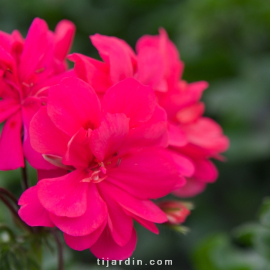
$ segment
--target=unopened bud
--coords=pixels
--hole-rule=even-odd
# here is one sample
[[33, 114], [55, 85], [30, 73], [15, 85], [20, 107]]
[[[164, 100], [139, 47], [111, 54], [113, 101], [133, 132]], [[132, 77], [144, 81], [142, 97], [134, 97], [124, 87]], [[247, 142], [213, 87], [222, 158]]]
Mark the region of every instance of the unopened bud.
[[162, 211], [166, 213], [168, 219], [167, 224], [172, 225], [177, 225], [181, 224], [185, 221], [187, 217], [190, 213], [190, 202], [189, 204], [179, 201], [175, 201], [171, 200], [169, 201], [162, 201], [158, 203], [159, 208], [160, 207]]

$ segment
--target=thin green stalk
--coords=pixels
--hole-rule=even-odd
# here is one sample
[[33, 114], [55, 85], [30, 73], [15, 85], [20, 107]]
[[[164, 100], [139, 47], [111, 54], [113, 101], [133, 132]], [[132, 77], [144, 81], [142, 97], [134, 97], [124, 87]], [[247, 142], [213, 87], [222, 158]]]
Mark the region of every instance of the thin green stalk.
[[63, 252], [63, 246], [57, 231], [54, 229], [52, 229], [51, 232], [54, 237], [55, 241], [57, 245], [58, 251], [58, 270], [64, 270]]
[[26, 163], [25, 162], [25, 167], [21, 168], [22, 176], [22, 185], [24, 190], [28, 189], [29, 187], [29, 185], [27, 173]]

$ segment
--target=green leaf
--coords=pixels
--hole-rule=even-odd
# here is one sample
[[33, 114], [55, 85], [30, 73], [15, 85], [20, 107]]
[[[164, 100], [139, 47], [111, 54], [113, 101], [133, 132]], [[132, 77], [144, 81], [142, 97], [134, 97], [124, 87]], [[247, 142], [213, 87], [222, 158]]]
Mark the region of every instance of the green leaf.
[[233, 246], [228, 235], [220, 233], [221, 234], [216, 234], [209, 237], [204, 240], [197, 249], [194, 254], [195, 269], [198, 270], [264, 270], [269, 263], [261, 256], [252, 250], [251, 249], [243, 250]]

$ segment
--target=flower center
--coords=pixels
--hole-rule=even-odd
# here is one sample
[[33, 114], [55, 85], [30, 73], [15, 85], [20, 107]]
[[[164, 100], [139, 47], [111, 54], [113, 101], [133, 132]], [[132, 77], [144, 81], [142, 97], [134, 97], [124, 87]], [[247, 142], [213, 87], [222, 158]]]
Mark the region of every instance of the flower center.
[[81, 181], [83, 182], [89, 182], [98, 183], [104, 180], [107, 176], [107, 170], [103, 162], [99, 162], [97, 163], [96, 163], [88, 169], [89, 177], [86, 178]]

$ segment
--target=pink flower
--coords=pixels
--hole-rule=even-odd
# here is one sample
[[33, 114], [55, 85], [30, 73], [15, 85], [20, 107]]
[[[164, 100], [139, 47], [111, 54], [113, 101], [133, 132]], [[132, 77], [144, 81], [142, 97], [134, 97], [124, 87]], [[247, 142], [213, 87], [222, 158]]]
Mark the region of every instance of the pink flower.
[[190, 215], [190, 211], [186, 204], [184, 202], [169, 200], [167, 201], [162, 201], [157, 204], [161, 209], [163, 211], [166, 213], [168, 220], [166, 223], [169, 225], [179, 225], [185, 222], [186, 218]]
[[221, 127], [211, 119], [202, 116], [204, 112], [204, 105], [200, 100], [202, 93], [208, 86], [207, 82], [202, 81], [189, 84], [181, 79], [184, 65], [180, 59], [177, 49], [173, 43], [169, 40], [165, 30], [161, 29], [159, 36], [151, 36], [147, 35], [140, 38], [136, 45], [137, 56], [129, 45], [122, 40], [114, 37], [103, 36], [98, 34], [90, 37], [93, 44], [98, 50], [100, 55], [104, 62], [99, 61], [77, 53], [69, 56], [70, 60], [75, 62], [75, 71], [78, 77], [89, 83], [101, 97], [110, 86], [128, 77], [133, 77], [144, 84], [150, 86], [154, 89], [160, 105], [166, 110], [168, 117], [169, 146], [176, 161], [180, 167], [190, 168], [184, 174], [188, 180], [187, 186], [183, 187], [175, 192], [175, 194], [185, 197], [196, 195], [204, 190], [207, 183], [214, 182], [217, 178], [218, 172], [215, 166], [210, 160], [210, 158], [216, 158], [221, 159], [220, 153], [226, 151], [229, 145], [229, 141], [227, 137], [223, 135]]
[[166, 113], [156, 102], [154, 92], [150, 87], [142, 85], [134, 79], [123, 80], [107, 90], [101, 102], [93, 89], [86, 83], [78, 78], [64, 78], [60, 83], [49, 90], [47, 107], [43, 106], [33, 118], [30, 128], [31, 142], [33, 147], [37, 152], [42, 153], [45, 159], [62, 168], [63, 176], [40, 180], [36, 186], [32, 187], [23, 193], [19, 202], [21, 206], [19, 213], [20, 217], [30, 226], [44, 226], [51, 227], [56, 226], [63, 231], [66, 243], [72, 248], [78, 250], [90, 249], [94, 255], [100, 258], [123, 259], [130, 257], [136, 246], [136, 233], [133, 227], [133, 219], [154, 233], [159, 233], [154, 223], [162, 223], [168, 220], [166, 216], [150, 199], [161, 198], [171, 192], [175, 186], [182, 187], [185, 183], [185, 179], [180, 175], [178, 166], [174, 162], [170, 154], [165, 148], [167, 144]]
[[[31, 165], [37, 168], [54, 168], [51, 165], [43, 160], [42, 156], [37, 154], [31, 147], [29, 137], [29, 124], [32, 117], [46, 101], [47, 91], [48, 86], [55, 84], [60, 80], [67, 68], [65, 58], [71, 45], [75, 30], [74, 26], [71, 22], [64, 20], [58, 24], [54, 33], [49, 30], [46, 22], [36, 17], [32, 24], [25, 40], [22, 37], [20, 33], [16, 30], [9, 34], [0, 31], [0, 122], [5, 121], [0, 140], [0, 169], [5, 170], [16, 169], [24, 166], [24, 154]], [[23, 134], [23, 146], [22, 143], [22, 132]]]

